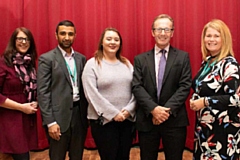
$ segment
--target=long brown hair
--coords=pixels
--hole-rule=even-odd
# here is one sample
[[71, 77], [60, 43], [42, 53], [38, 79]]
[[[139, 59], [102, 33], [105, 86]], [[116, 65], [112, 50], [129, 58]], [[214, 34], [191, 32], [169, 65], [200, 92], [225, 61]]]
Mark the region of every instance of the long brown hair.
[[5, 61], [8, 66], [12, 66], [13, 64], [12, 59], [13, 55], [14, 55], [18, 52], [16, 48], [16, 38], [19, 32], [22, 32], [26, 34], [30, 42], [30, 46], [28, 50], [25, 54], [29, 54], [31, 56], [32, 62], [31, 60], [31, 65], [34, 67], [36, 67], [36, 63], [37, 53], [34, 39], [32, 33], [27, 28], [23, 27], [20, 27], [15, 29], [11, 36], [7, 46], [3, 54], [4, 59]]
[[116, 54], [116, 58], [121, 62], [128, 66], [128, 62], [127, 58], [126, 58], [122, 56], [121, 57], [122, 45], [122, 38], [118, 30], [114, 28], [108, 27], [110, 28], [106, 28], [101, 35], [100, 40], [98, 46], [98, 48], [94, 55], [95, 58], [99, 66], [100, 64], [101, 66], [101, 61], [103, 58], [103, 48], [102, 43], [106, 32], [108, 31], [112, 31], [117, 33], [120, 39], [120, 45], [119, 49]]

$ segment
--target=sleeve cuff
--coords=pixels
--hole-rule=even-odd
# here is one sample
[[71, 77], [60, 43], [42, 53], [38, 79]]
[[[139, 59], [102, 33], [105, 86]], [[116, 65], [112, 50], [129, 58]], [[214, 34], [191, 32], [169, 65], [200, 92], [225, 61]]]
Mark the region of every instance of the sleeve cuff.
[[53, 122], [47, 125], [48, 127], [48, 128], [56, 124], [57, 124], [56, 120], [55, 122]]

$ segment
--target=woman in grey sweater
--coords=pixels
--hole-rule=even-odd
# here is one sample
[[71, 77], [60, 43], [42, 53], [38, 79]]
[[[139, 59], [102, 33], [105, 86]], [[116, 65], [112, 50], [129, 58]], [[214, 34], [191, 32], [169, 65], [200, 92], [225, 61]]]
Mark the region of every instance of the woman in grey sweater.
[[135, 118], [136, 101], [131, 91], [131, 86], [133, 67], [132, 65], [125, 57], [121, 56], [122, 40], [120, 33], [115, 28], [106, 28], [102, 34], [97, 51], [95, 52], [95, 56], [87, 61], [83, 73], [82, 78], [85, 95], [89, 103], [88, 110], [88, 119], [90, 119], [91, 131], [95, 142], [102, 160], [128, 160], [132, 142], [132, 135]]

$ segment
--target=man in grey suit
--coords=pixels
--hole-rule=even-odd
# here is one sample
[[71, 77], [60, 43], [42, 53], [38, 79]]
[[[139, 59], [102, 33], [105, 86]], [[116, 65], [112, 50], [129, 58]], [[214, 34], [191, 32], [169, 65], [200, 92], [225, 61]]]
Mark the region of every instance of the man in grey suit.
[[40, 107], [43, 123], [45, 127], [50, 146], [49, 151], [50, 160], [65, 160], [66, 152], [69, 151], [69, 156], [71, 160], [78, 160], [82, 159], [83, 152], [87, 129], [87, 102], [84, 95], [82, 86], [81, 77], [86, 60], [85, 56], [73, 50], [72, 45], [76, 36], [76, 30], [73, 23], [67, 20], [63, 20], [57, 25], [56, 32], [56, 38], [58, 41], [58, 46], [54, 49], [40, 56], [38, 64], [37, 82], [38, 88], [38, 103]]
[[136, 125], [138, 131], [140, 147], [140, 152], [141, 160], [155, 160], [157, 159], [160, 142], [161, 139], [166, 160], [182, 160], [182, 156], [185, 145], [186, 137], [186, 128], [189, 123], [185, 106], [185, 102], [189, 94], [191, 85], [191, 71], [189, 55], [185, 52], [175, 48], [170, 45], [170, 40], [173, 35], [174, 29], [174, 21], [169, 15], [163, 14], [156, 17], [152, 25], [152, 35], [155, 40], [155, 47], [151, 50], [135, 57], [134, 62], [134, 72], [132, 84], [132, 90], [138, 103]]

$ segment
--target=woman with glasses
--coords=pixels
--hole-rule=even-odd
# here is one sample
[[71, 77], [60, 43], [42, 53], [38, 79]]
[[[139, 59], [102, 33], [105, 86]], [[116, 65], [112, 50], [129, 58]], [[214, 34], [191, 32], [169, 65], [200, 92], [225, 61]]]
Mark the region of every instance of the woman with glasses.
[[36, 116], [37, 109], [36, 94], [37, 86], [36, 82], [36, 78], [35, 61], [37, 56], [35, 44], [34, 39], [32, 33], [27, 29], [23, 27], [15, 29], [13, 33], [3, 54], [0, 59], [0, 132], [1, 130], [0, 139], [0, 152], [4, 153], [11, 154], [14, 160], [29, 160], [29, 151], [37, 148], [38, 141], [37, 137]]
[[240, 151], [240, 120], [239, 97], [235, 94], [240, 83], [240, 72], [238, 63], [234, 57], [234, 53], [232, 47], [232, 39], [230, 31], [226, 24], [220, 20], [216, 19], [207, 23], [203, 28], [201, 42], [201, 47], [203, 60], [201, 68], [193, 80], [192, 88], [193, 86], [194, 93], [190, 102], [190, 108], [194, 111], [196, 111], [196, 122], [194, 143], [195, 147], [193, 156], [195, 160], [210, 159], [218, 160], [222, 159], [227, 160], [238, 160]]
[[95, 56], [88, 61], [85, 66], [82, 77], [84, 92], [89, 103], [88, 110], [88, 119], [90, 119], [91, 131], [93, 137], [99, 152], [101, 160], [129, 160], [129, 155], [132, 142], [133, 127], [135, 118], [135, 99], [131, 91], [131, 86], [133, 67], [129, 61], [125, 57], [121, 56], [122, 44], [122, 39], [120, 34], [115, 28], [106, 28], [102, 34]]

